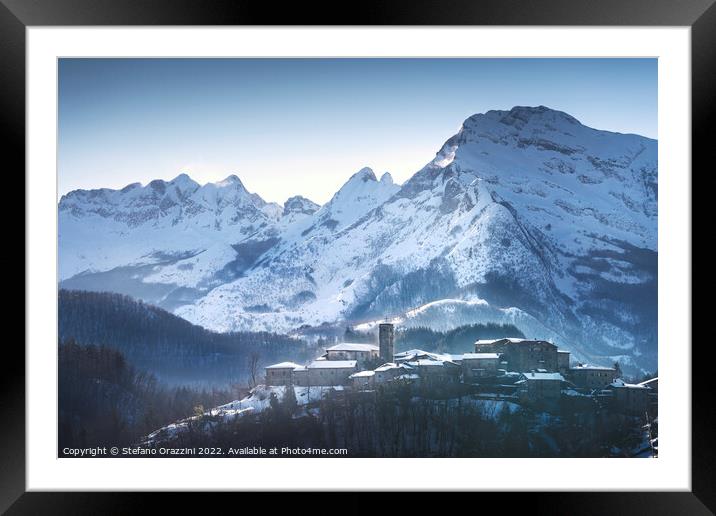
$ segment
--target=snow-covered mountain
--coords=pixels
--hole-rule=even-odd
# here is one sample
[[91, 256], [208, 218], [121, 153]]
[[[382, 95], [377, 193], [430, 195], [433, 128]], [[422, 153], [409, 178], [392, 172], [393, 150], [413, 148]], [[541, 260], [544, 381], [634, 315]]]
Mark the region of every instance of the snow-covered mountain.
[[496, 319], [515, 322], [529, 336], [545, 336], [595, 362], [609, 362], [614, 356], [639, 369], [656, 370], [657, 214], [657, 141], [642, 137], [596, 130], [585, 126], [567, 114], [540, 106], [477, 114], [465, 120], [460, 131], [443, 145], [434, 159], [401, 186], [386, 173], [378, 180], [371, 169], [360, 169], [323, 207], [296, 196], [280, 207], [246, 191], [237, 176], [201, 187], [184, 174], [171, 181], [129, 186], [121, 190], [74, 191], [60, 199], [60, 271], [63, 287], [118, 291], [156, 303], [197, 324], [222, 332], [236, 329], [290, 331], [301, 326], [348, 322], [365, 325], [389, 315], [405, 322], [421, 320], [435, 327]]

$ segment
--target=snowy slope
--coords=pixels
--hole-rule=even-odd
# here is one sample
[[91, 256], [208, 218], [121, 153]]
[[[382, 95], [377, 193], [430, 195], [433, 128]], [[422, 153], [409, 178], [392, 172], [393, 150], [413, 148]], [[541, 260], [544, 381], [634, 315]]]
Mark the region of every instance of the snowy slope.
[[60, 202], [60, 259], [62, 275], [70, 285], [134, 289], [197, 324], [223, 331], [238, 329], [289, 331], [305, 324], [375, 321], [386, 316], [404, 318], [414, 310], [436, 327], [492, 317], [499, 323], [512, 316], [523, 331], [561, 337], [560, 345], [587, 353], [596, 361], [620, 354], [644, 369], [656, 367], [657, 142], [643, 137], [594, 130], [566, 114], [540, 106], [488, 112], [467, 118], [459, 132], [443, 145], [434, 159], [400, 187], [387, 173], [379, 181], [370, 169], [359, 170], [323, 207], [292, 197], [282, 209], [248, 193], [235, 175], [218, 184], [199, 186], [184, 175], [163, 185], [132, 186], [119, 191], [72, 192]]
[[[283, 401], [287, 389], [293, 388], [297, 406], [305, 409], [308, 405], [315, 404], [339, 391], [343, 390], [343, 386], [319, 386], [303, 387], [295, 386], [291, 387], [258, 385], [250, 391], [247, 397], [216, 407], [204, 412], [201, 416], [195, 416], [174, 422], [151, 433], [142, 440], [142, 444], [146, 446], [155, 446], [168, 443], [188, 432], [197, 429], [210, 434], [219, 424], [230, 422], [242, 417], [259, 414], [270, 407], [271, 396], [275, 395], [278, 401]], [[301, 415], [300, 411], [297, 415]]]

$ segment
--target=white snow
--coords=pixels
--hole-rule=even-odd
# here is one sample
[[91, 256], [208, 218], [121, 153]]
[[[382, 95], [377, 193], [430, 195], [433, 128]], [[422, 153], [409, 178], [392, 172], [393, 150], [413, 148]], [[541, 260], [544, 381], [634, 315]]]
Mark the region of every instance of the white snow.
[[[59, 210], [60, 279], [130, 266], [142, 284], [192, 288], [194, 297], [172, 311], [192, 322], [217, 331], [243, 330], [289, 332], [303, 325], [340, 324], [362, 306], [373, 306], [376, 313], [409, 327], [426, 324], [442, 332], [467, 323], [493, 322], [514, 324], [530, 337], [550, 340], [576, 353], [598, 345], [624, 351], [624, 355], [640, 363], [637, 338], [623, 327], [640, 327], [639, 314], [623, 306], [597, 306], [614, 320], [598, 319], [581, 309], [593, 302], [594, 281], [604, 281], [611, 288], [638, 286], [652, 280], [653, 272], [629, 257], [629, 249], [657, 250], [657, 142], [647, 138], [595, 130], [562, 113], [544, 108], [516, 107], [509, 111], [492, 111], [467, 118], [457, 135], [444, 144], [435, 159], [400, 186], [386, 172], [379, 181], [368, 167], [352, 175], [331, 200], [320, 208], [306, 199], [292, 198], [281, 208], [246, 190], [237, 176], [200, 186], [187, 176], [114, 190], [76, 191], [61, 198]], [[495, 277], [512, 278], [515, 289], [534, 297], [527, 303], [516, 297], [503, 306], [489, 304], [470, 292]], [[401, 285], [399, 280], [420, 272], [450, 286], [453, 296], [423, 293], [414, 285]], [[564, 335], [585, 335], [581, 342]], [[374, 318], [349, 322], [372, 324]]]
[[498, 359], [500, 354], [494, 353], [466, 353], [462, 355], [463, 360], [468, 360], [472, 359], [476, 360], [487, 359]]
[[379, 350], [378, 346], [372, 344], [358, 343], [340, 343], [326, 348], [326, 351], [357, 351], [362, 352], [377, 351]]
[[308, 369], [352, 369], [356, 367], [358, 361], [352, 360], [315, 360], [308, 365]]
[[365, 371], [361, 371], [350, 375], [350, 378], [371, 377], [375, 375], [375, 371], [367, 370]]
[[526, 372], [521, 374], [528, 380], [535, 380], [539, 381], [552, 380], [564, 381], [564, 377], [559, 373], [537, 372]]
[[298, 368], [302, 368], [302, 366], [293, 362], [281, 362], [283, 363], [274, 364], [266, 367], [265, 369], [290, 369], [294, 370]]
[[[151, 433], [144, 439], [145, 443], [160, 443], [174, 438], [178, 435], [189, 430], [191, 424], [204, 423], [204, 431], [211, 431], [212, 427], [216, 425], [217, 421], [229, 421], [242, 416], [258, 414], [269, 408], [272, 394], [276, 396], [279, 401], [283, 400], [287, 388], [293, 388], [298, 406], [304, 406], [310, 403], [316, 403], [331, 393], [344, 390], [342, 386], [329, 386], [293, 387], [257, 385], [247, 397], [208, 410], [201, 416], [195, 416], [170, 424]], [[204, 416], [209, 416], [208, 420], [204, 421]]]

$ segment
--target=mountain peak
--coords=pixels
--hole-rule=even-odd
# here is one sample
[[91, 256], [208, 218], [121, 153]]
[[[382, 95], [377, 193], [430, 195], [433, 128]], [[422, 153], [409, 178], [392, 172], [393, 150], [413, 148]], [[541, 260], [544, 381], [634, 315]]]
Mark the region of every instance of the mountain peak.
[[348, 182], [349, 183], [355, 180], [360, 180], [364, 182], [369, 181], [377, 181], [376, 175], [373, 170], [369, 167], [364, 167], [354, 174], [351, 177]]
[[320, 215], [330, 226], [332, 230], [345, 227], [354, 222], [374, 208], [383, 203], [398, 191], [399, 187], [386, 180], [379, 182], [371, 168], [366, 167], [353, 174], [349, 179], [320, 210]]
[[186, 173], [182, 172], [169, 182], [176, 184], [182, 184], [195, 183], [191, 177]]
[[289, 198], [284, 204], [283, 211], [283, 215], [287, 215], [291, 213], [301, 213], [310, 215], [316, 212], [320, 207], [319, 205], [308, 199], [302, 196], [298, 195]]
[[508, 126], [512, 126], [520, 130], [529, 124], [536, 125], [558, 125], [562, 124], [577, 125], [582, 125], [577, 119], [565, 112], [553, 109], [543, 105], [537, 106], [515, 106], [508, 110], [491, 110], [484, 113], [478, 113], [467, 118], [463, 124], [463, 128], [479, 128], [483, 129], [497, 123]]
[[199, 188], [199, 184], [192, 179], [189, 175], [185, 173], [181, 173], [168, 183], [176, 187], [183, 192], [190, 191], [194, 191]]
[[578, 120], [567, 113], [549, 108], [543, 105], [538, 106], [514, 106], [501, 121], [508, 123], [513, 120], [517, 120], [526, 123], [535, 118], [550, 121], [563, 120], [571, 124], [579, 124]]
[[234, 186], [239, 187], [245, 189], [243, 184], [237, 175], [231, 174], [224, 179], [213, 184], [219, 187], [223, 187]]
[[543, 105], [538, 106], [515, 106], [508, 111], [512, 114], [524, 114], [528, 116], [537, 115], [545, 113], [551, 111], [558, 112]]
[[139, 182], [135, 182], [125, 186], [125, 187], [121, 189], [121, 193], [125, 193], [128, 192], [137, 188], [141, 188], [142, 184]]
[[386, 172], [381, 176], [380, 181], [381, 183], [390, 185], [394, 184], [394, 182], [392, 176], [389, 172]]

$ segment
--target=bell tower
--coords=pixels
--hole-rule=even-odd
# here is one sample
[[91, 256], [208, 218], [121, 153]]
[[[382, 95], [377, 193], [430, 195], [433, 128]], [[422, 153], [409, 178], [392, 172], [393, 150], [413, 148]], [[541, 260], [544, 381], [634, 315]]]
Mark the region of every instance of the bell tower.
[[385, 362], [392, 362], [394, 358], [394, 325], [388, 322], [379, 324], [379, 352], [381, 359]]

